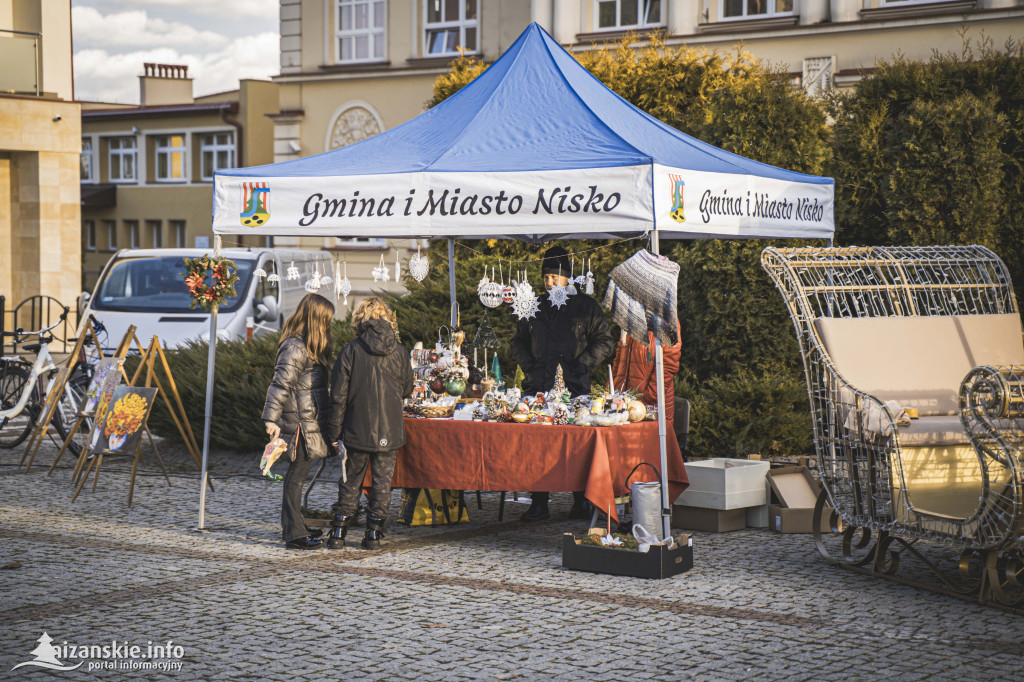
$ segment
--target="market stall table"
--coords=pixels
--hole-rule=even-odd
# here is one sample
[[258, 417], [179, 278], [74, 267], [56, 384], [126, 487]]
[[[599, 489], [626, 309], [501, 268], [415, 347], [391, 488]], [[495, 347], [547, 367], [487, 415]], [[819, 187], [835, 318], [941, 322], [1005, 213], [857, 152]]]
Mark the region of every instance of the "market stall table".
[[[474, 490], [584, 491], [587, 499], [600, 511], [609, 510], [616, 521], [614, 497], [628, 493], [626, 478], [638, 463], [648, 462], [658, 469], [660, 457], [657, 422], [644, 422], [605, 427], [570, 425], [566, 426], [469, 421], [446, 419], [405, 418], [407, 443], [399, 452], [393, 487]], [[668, 462], [669, 500], [675, 500], [688, 484], [681, 453], [675, 438], [668, 438]], [[651, 480], [652, 470], [644, 466], [632, 480]]]

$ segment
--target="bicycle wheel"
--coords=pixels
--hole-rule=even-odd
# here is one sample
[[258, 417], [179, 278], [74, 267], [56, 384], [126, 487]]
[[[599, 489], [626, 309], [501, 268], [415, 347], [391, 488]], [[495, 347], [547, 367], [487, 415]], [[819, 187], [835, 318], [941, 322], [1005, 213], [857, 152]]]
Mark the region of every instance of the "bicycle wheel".
[[[12, 410], [17, 404], [27, 386], [30, 374], [25, 368], [17, 364], [7, 363], [0, 369], [0, 411]], [[20, 413], [6, 417], [0, 418], [0, 448], [12, 448], [21, 443], [29, 434], [35, 422], [31, 399]]]
[[[66, 385], [51, 421], [62, 444], [77, 420], [78, 411], [85, 401], [85, 397], [89, 382], [88, 376], [82, 372], [72, 374]], [[92, 427], [92, 419], [86, 417], [75, 433], [74, 437], [68, 445], [69, 452], [76, 457], [80, 454], [85, 445]]]

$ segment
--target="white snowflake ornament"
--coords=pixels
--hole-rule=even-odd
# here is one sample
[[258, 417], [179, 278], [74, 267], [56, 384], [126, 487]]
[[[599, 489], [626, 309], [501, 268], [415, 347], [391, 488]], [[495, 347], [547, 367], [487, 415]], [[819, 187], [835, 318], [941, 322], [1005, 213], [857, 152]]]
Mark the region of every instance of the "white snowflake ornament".
[[533, 293], [531, 288], [529, 295], [525, 295], [522, 291], [517, 292], [513, 306], [513, 313], [521, 320], [533, 318], [540, 309], [539, 300]]
[[555, 286], [549, 292], [549, 303], [556, 308], [560, 308], [567, 303], [569, 296], [568, 287]]

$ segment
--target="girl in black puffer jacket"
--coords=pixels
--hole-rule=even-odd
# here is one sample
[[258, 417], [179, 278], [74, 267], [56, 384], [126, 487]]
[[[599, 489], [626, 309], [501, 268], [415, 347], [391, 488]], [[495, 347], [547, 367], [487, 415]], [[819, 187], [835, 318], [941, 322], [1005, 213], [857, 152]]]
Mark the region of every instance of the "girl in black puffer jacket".
[[362, 301], [353, 314], [352, 327], [358, 337], [342, 349], [335, 363], [331, 380], [331, 413], [326, 433], [332, 442], [341, 439], [347, 449], [345, 475], [339, 483], [339, 499], [332, 509], [333, 517], [328, 549], [344, 548], [345, 535], [356, 511], [360, 490], [368, 463], [372, 472], [372, 491], [367, 520], [367, 530], [361, 546], [367, 549], [378, 549], [390, 501], [391, 481], [397, 459], [397, 451], [406, 441], [401, 401], [412, 394], [413, 378], [408, 351], [398, 342], [392, 312], [380, 298], [371, 297]]
[[334, 315], [334, 304], [318, 294], [307, 294], [286, 322], [280, 338], [273, 381], [268, 390], [263, 416], [267, 432], [272, 440], [280, 436], [289, 444], [287, 452], [291, 460], [284, 482], [282, 517], [283, 539], [289, 549], [316, 549], [323, 546], [323, 539], [311, 537], [304, 523], [301, 507], [302, 487], [310, 469], [312, 459], [327, 457], [330, 442], [322, 436], [328, 413], [328, 365], [332, 347], [330, 325]]

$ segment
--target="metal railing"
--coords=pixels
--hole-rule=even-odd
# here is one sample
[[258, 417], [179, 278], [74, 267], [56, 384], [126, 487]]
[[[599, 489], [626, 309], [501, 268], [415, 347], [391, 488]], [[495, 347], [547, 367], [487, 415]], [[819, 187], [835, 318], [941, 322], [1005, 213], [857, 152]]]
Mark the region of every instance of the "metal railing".
[[[6, 297], [0, 295], [0, 332], [13, 331], [19, 328], [26, 330], [34, 330], [48, 327], [58, 321], [64, 309], [64, 305], [53, 297], [41, 295], [29, 297], [12, 308], [8, 307]], [[73, 314], [52, 330], [53, 341], [51, 345], [51, 353], [68, 353], [76, 340], [75, 333], [79, 313], [77, 309]], [[0, 354], [17, 354], [19, 345], [37, 343], [37, 339], [30, 337], [22, 339], [20, 343], [15, 341], [13, 337], [3, 337], [0, 341]]]

